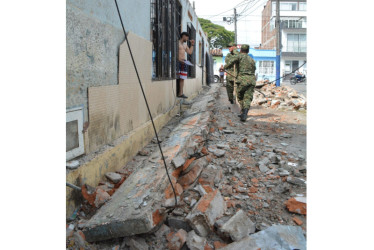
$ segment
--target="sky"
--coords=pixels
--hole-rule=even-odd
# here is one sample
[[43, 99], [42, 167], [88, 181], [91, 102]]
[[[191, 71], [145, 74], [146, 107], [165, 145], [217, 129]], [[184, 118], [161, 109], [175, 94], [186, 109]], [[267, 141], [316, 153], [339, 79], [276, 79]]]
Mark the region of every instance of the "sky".
[[234, 23], [230, 24], [230, 25], [223, 21], [223, 17], [233, 17], [234, 13], [234, 7], [237, 6], [237, 14], [243, 13], [238, 18], [237, 26], [238, 34], [238, 44], [246, 43], [252, 46], [261, 44], [261, 16], [263, 7], [268, 0], [195, 0], [190, 0], [191, 4], [195, 1], [195, 10], [198, 16], [198, 17], [208, 19], [217, 24], [224, 26], [227, 30], [234, 31]]

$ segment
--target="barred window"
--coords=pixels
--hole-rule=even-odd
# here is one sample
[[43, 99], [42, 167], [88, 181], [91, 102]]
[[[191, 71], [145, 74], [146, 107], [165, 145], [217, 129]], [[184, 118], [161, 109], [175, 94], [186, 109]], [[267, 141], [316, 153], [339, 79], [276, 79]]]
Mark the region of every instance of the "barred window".
[[259, 61], [259, 70], [258, 74], [261, 75], [273, 75], [274, 73], [274, 61]]
[[176, 79], [176, 52], [177, 46], [176, 31], [176, 8], [174, 0], [151, 0], [151, 30], [152, 52], [152, 78], [155, 80]]
[[[195, 48], [193, 52], [190, 56], [187, 52], [187, 60], [191, 62], [194, 66], [188, 67], [188, 78], [195, 78], [196, 76], [196, 57]], [[187, 31], [189, 34], [189, 40], [195, 40], [195, 46], [197, 45], [196, 38], [196, 31], [192, 24], [190, 22], [187, 26]], [[191, 45], [190, 41], [187, 42], [188, 47], [192, 46]]]

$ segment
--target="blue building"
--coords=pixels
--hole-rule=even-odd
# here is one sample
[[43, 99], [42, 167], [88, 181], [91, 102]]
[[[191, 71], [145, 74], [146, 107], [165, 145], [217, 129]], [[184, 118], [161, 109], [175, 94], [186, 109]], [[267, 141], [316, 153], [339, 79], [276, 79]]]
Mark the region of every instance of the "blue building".
[[[275, 80], [276, 75], [275, 71], [276, 61], [276, 51], [274, 50], [270, 50], [258, 49], [250, 48], [249, 55], [255, 60], [256, 64], [256, 73], [258, 82], [260, 80], [267, 79], [271, 81]], [[227, 48], [222, 50], [222, 54], [223, 56], [222, 60], [224, 65], [225, 58], [229, 51]]]

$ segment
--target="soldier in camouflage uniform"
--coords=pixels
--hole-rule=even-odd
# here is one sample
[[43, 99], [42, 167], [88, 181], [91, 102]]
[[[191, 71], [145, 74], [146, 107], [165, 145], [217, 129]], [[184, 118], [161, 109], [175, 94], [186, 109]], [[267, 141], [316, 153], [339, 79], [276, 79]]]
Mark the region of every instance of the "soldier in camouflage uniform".
[[[234, 70], [233, 66], [231, 69], [225, 70], [227, 71], [226, 80], [226, 88], [229, 100], [231, 103], [232, 105], [234, 102], [233, 98], [234, 84], [234, 76], [237, 76], [237, 68]], [[228, 64], [234, 57], [235, 56], [239, 54], [239, 53], [237, 50], [236, 44], [231, 43], [230, 42], [228, 46], [230, 53], [227, 54], [225, 60], [225, 64]]]
[[237, 65], [236, 68], [238, 68], [238, 74], [236, 82], [237, 84], [236, 94], [240, 105], [242, 110], [242, 114], [240, 115], [241, 121], [245, 122], [247, 118], [249, 108], [251, 103], [253, 99], [253, 95], [256, 82], [255, 73], [256, 68], [254, 60], [248, 55], [249, 49], [249, 45], [245, 44], [241, 47], [240, 54], [236, 55], [224, 66], [225, 70], [231, 68], [235, 65]]

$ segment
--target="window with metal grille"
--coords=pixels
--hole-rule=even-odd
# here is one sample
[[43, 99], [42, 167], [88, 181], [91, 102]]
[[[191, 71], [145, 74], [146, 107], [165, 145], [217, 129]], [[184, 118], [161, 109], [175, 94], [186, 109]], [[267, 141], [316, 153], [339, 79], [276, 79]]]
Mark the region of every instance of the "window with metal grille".
[[[187, 52], [187, 60], [191, 62], [194, 66], [188, 67], [188, 78], [195, 78], [196, 76], [196, 67], [195, 69], [196, 63], [196, 56], [195, 49], [191, 55], [190, 56]], [[195, 42], [195, 47], [196, 45], [196, 31], [192, 24], [190, 23], [188, 23], [187, 27], [187, 31], [189, 34], [189, 40], [194, 40]], [[191, 45], [190, 41], [187, 42], [188, 47], [192, 46]]]
[[152, 52], [152, 76], [153, 80], [176, 79], [176, 44], [177, 40], [176, 33], [176, 8], [174, 0], [151, 0], [151, 30]]
[[270, 75], [274, 74], [274, 61], [259, 61], [259, 69], [258, 74], [261, 75]]

